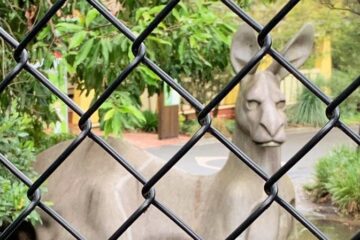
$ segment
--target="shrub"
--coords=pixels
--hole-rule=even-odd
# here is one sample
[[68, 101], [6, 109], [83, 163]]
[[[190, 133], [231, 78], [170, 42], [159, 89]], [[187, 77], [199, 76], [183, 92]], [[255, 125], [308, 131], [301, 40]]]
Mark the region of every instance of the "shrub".
[[185, 119], [185, 117], [181, 115], [179, 118], [180, 126], [180, 133], [182, 134], [191, 135], [195, 133], [200, 127], [200, 124], [196, 121], [198, 120], [193, 120]]
[[349, 147], [342, 147], [332, 151], [330, 154], [320, 159], [316, 166], [316, 182], [312, 186], [308, 186], [307, 188], [315, 198], [315, 200], [319, 200], [325, 197], [329, 197], [335, 205], [337, 205], [342, 212], [350, 214], [356, 214], [360, 213], [360, 151]]
[[37, 154], [45, 150], [58, 143], [69, 140], [74, 139], [74, 135], [69, 133], [60, 133], [56, 134], [52, 134], [48, 135], [45, 134], [43, 138], [40, 141], [39, 146], [36, 147], [35, 152]]
[[144, 115], [145, 120], [142, 124], [141, 129], [146, 132], [155, 132], [157, 131], [158, 123], [158, 117], [156, 113], [147, 110], [143, 112], [143, 117]]
[[[298, 98], [298, 103], [287, 110], [289, 123], [314, 126], [323, 126], [327, 119], [325, 112], [326, 105], [319, 100], [315, 95], [305, 88], [304, 87]], [[325, 88], [330, 91], [330, 94], [334, 100], [347, 86], [351, 84], [354, 79], [354, 73], [335, 71], [334, 72], [331, 80], [325, 82], [323, 79], [318, 77], [314, 82], [321, 88]], [[360, 91], [354, 91], [340, 106], [341, 119], [349, 124], [355, 124], [360, 122], [360, 114], [359, 110], [360, 106]]]
[[[17, 113], [12, 115], [6, 115], [0, 119], [0, 144], [1, 154], [14, 164], [14, 165], [31, 179], [33, 180], [36, 175], [31, 166], [35, 160], [35, 153], [34, 142], [27, 131], [26, 131], [31, 121], [29, 117], [19, 116]], [[0, 193], [1, 197], [0, 204], [0, 226], [5, 225], [12, 222], [29, 203], [27, 196], [28, 187], [15, 178], [14, 176], [1, 165], [0, 166]], [[34, 211], [29, 215], [28, 220], [33, 224], [40, 223], [40, 218], [36, 211]]]
[[[359, 110], [360, 104], [360, 91], [354, 91], [340, 106], [340, 110], [342, 117], [345, 117], [345, 119], [352, 119], [356, 120], [353, 122], [360, 122], [360, 114]], [[334, 98], [338, 96], [344, 89], [354, 81], [356, 74], [356, 73], [343, 72], [339, 71], [334, 71], [333, 75], [330, 82], [330, 86], [331, 94]]]
[[[327, 122], [327, 118], [325, 113], [325, 109], [326, 105], [319, 100], [320, 99], [307, 89], [304, 87], [298, 98], [298, 103], [288, 110], [288, 116], [289, 123], [293, 123], [297, 124], [315, 126], [323, 126]], [[319, 78], [316, 81], [317, 85], [322, 85], [323, 80]]]
[[111, 133], [121, 135], [124, 129], [131, 130], [142, 125], [146, 121], [142, 113], [139, 109], [139, 106], [134, 104], [134, 101], [129, 93], [124, 91], [116, 91], [100, 106], [101, 123], [101, 127], [104, 131], [106, 137]]
[[235, 130], [236, 124], [235, 120], [228, 120], [225, 122], [225, 126], [227, 130], [230, 134], [233, 134]]
[[[33, 164], [36, 158], [35, 155], [40, 152], [61, 141], [71, 139], [73, 136], [69, 134], [64, 134], [48, 135], [42, 132], [38, 133], [35, 137], [32, 133], [32, 118], [26, 115], [4, 113], [0, 119], [0, 153], [13, 164], [29, 178], [34, 181], [38, 175], [33, 169]], [[16, 218], [29, 203], [27, 196], [28, 187], [19, 180], [0, 164], [0, 227], [5, 226], [14, 221]], [[34, 211], [26, 218], [34, 225], [41, 223], [40, 217], [36, 211]], [[41, 191], [46, 191], [46, 187], [41, 187]], [[39, 140], [38, 138], [41, 133], [41, 137]]]
[[227, 137], [231, 137], [234, 131], [235, 125], [235, 120], [231, 119], [217, 118], [213, 118], [212, 121], [212, 126], [216, 128], [219, 131], [225, 136]]

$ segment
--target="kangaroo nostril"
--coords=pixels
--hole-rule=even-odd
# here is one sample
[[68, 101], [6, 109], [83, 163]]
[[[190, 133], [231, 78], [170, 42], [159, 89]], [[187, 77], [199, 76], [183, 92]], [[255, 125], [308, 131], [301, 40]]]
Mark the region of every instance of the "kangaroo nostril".
[[262, 121], [260, 122], [260, 126], [262, 126], [271, 137], [275, 137], [280, 130], [280, 129], [284, 127], [284, 123], [285, 122], [277, 120], [279, 121], [274, 122], [276, 121], [271, 122], [271, 121], [266, 122]]

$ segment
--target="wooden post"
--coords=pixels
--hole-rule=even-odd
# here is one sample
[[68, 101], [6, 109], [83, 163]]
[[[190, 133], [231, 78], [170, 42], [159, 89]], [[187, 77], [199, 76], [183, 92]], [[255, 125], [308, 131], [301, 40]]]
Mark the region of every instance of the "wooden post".
[[179, 133], [179, 121], [178, 117], [179, 109], [179, 105], [165, 106], [164, 101], [164, 95], [162, 91], [158, 96], [158, 108], [159, 112], [158, 131], [158, 135], [159, 139], [164, 139], [178, 137]]

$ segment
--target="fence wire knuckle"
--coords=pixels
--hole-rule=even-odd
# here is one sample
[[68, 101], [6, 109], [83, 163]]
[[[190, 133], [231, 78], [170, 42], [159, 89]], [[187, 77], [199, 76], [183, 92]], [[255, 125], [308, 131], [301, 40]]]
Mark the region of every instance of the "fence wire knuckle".
[[[78, 135], [70, 144], [50, 165], [34, 182], [12, 164], [10, 160], [0, 153], [0, 162], [9, 172], [28, 187], [27, 195], [30, 201], [20, 214], [0, 235], [0, 239], [7, 239], [36, 207], [40, 208], [58, 223], [76, 239], [87, 239], [53, 209], [41, 201], [40, 187], [57, 169], [80, 144], [87, 137], [91, 139], [105, 151], [143, 186], [141, 190], [144, 201], [124, 222], [112, 235], [109, 239], [117, 239], [150, 207], [155, 207], [193, 239], [202, 239], [195, 231], [156, 198], [156, 185], [206, 133], [211, 134], [241, 161], [245, 164], [264, 181], [264, 191], [267, 196], [236, 229], [229, 233], [227, 239], [235, 239], [242, 233], [275, 202], [284, 209], [302, 224], [316, 237], [320, 239], [328, 239], [321, 231], [290, 204], [278, 195], [278, 181], [283, 176], [296, 164], [320, 141], [335, 127], [339, 129], [351, 138], [355, 143], [360, 144], [360, 136], [340, 120], [339, 106], [360, 86], [360, 75], [336, 97], [333, 101], [297, 69], [276, 50], [272, 48], [272, 39], [270, 33], [296, 5], [301, 0], [288, 1], [264, 27], [249, 15], [234, 2], [230, 0], [221, 0], [225, 6], [258, 33], [257, 38], [260, 49], [250, 60], [226, 85], [209, 103], [205, 106], [161, 68], [146, 56], [145, 40], [171, 12], [181, 0], [170, 0], [141, 33], [137, 36], [97, 0], [86, 0], [90, 5], [100, 13], [103, 17], [132, 43], [131, 50], [135, 57], [124, 69], [119, 72], [117, 77], [85, 112], [70, 98], [53, 85], [39, 70], [29, 63], [29, 55], [26, 49], [29, 43], [35, 39], [37, 35], [60, 9], [66, 4], [66, 0], [58, 0], [50, 8], [38, 21], [20, 42], [15, 39], [0, 26], [0, 36], [13, 50], [13, 56], [17, 64], [0, 82], [0, 95], [14, 79], [23, 71], [29, 73], [54, 95], [69, 107], [73, 112], [79, 116], [78, 126], [81, 131]], [[329, 120], [319, 131], [278, 170], [272, 176], [268, 176], [256, 163], [212, 125], [210, 113], [225, 97], [267, 54], [269, 55], [290, 73], [319, 99], [327, 105], [325, 113]], [[90, 118], [123, 82], [141, 63], [149, 69], [165, 82], [192, 106], [197, 111], [197, 118], [201, 126], [195, 134], [151, 177], [147, 179], [102, 138], [93, 132]]]

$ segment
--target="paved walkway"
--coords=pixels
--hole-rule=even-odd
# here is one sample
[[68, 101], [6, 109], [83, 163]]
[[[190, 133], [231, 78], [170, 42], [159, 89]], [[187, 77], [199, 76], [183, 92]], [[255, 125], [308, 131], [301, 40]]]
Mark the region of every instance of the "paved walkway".
[[178, 145], [184, 143], [190, 139], [190, 137], [185, 135], [180, 135], [176, 138], [165, 139], [161, 140], [159, 139], [157, 134], [153, 133], [125, 133], [123, 137], [128, 141], [137, 146], [143, 149], [156, 148], [172, 145]]

